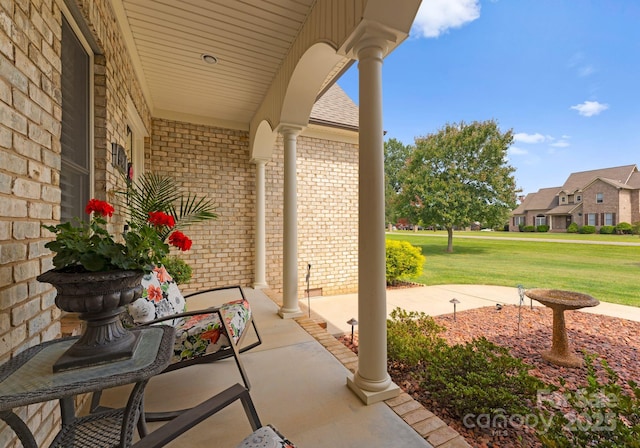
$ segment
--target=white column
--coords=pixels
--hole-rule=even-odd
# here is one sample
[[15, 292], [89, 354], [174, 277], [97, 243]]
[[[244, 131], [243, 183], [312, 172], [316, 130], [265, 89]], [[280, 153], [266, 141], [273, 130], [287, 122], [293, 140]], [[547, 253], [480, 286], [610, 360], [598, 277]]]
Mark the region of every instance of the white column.
[[296, 147], [297, 136], [302, 128], [291, 126], [283, 126], [278, 131], [283, 135], [284, 151], [284, 202], [283, 213], [284, 217], [283, 266], [283, 304], [278, 313], [282, 318], [290, 318], [302, 315], [298, 302], [297, 244], [297, 192]]
[[266, 160], [259, 159], [255, 159], [254, 162], [256, 166], [256, 214], [255, 251], [255, 268], [254, 289], [260, 289], [267, 288], [266, 275], [266, 230], [265, 205], [266, 201], [265, 184], [265, 170]]
[[382, 59], [386, 50], [385, 40], [369, 38], [359, 44], [356, 49], [359, 62], [359, 218], [358, 300], [359, 360], [358, 368], [353, 378], [348, 377], [348, 385], [367, 405], [399, 395], [399, 388], [392, 382], [387, 370], [386, 319], [385, 236], [384, 159], [382, 107]]

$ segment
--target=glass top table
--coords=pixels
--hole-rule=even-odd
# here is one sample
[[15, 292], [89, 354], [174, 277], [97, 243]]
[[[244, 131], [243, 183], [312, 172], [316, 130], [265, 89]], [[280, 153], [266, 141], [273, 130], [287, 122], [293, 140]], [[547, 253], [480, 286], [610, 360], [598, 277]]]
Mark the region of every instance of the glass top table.
[[[108, 432], [115, 435], [104, 437], [110, 440], [117, 437], [121, 440], [111, 440], [125, 447], [130, 443], [146, 383], [153, 376], [162, 372], [169, 364], [172, 353], [175, 330], [167, 326], [153, 326], [130, 331], [141, 332], [139, 345], [130, 359], [118, 360], [94, 366], [69, 370], [53, 373], [53, 364], [78, 338], [60, 339], [43, 343], [25, 350], [0, 367], [0, 418], [12, 428], [26, 448], [38, 448], [34, 438], [26, 425], [12, 410], [18, 407], [59, 399], [62, 412], [62, 428], [51, 447], [66, 446], [65, 437], [76, 437], [80, 427], [90, 422], [93, 429], [82, 428], [88, 433], [88, 446], [98, 446], [90, 431], [96, 431], [95, 437], [100, 437], [101, 420], [109, 420]], [[79, 394], [94, 392], [117, 386], [136, 383], [125, 409], [111, 410], [76, 419], [72, 398]], [[122, 426], [114, 431], [112, 422], [122, 416]], [[72, 446], [84, 446], [79, 443]]]

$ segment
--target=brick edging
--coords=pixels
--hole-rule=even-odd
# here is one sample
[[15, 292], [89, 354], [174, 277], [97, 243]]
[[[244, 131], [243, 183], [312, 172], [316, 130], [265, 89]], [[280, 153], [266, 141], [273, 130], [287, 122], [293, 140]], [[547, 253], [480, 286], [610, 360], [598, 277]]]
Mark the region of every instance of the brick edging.
[[[406, 393], [402, 392], [399, 396], [385, 401], [385, 403], [422, 437], [435, 448], [472, 448], [460, 434]], [[358, 356], [320, 326], [325, 322], [321, 319], [315, 319], [307, 317], [299, 317], [294, 320], [343, 364], [350, 372], [355, 373], [358, 363]]]

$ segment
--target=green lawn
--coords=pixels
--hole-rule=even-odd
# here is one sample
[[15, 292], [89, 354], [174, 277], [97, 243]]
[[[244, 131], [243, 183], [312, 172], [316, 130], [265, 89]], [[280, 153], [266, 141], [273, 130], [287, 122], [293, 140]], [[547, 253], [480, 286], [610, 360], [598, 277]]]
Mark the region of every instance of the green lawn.
[[[446, 253], [447, 238], [440, 232], [395, 232], [387, 235], [388, 239], [405, 240], [421, 248], [426, 260], [422, 274], [416, 281], [427, 285], [446, 284], [487, 284], [516, 287], [519, 283], [528, 288], [537, 287], [572, 290], [589, 294], [602, 301], [627, 305], [640, 306], [640, 246], [627, 246], [531, 241], [535, 234], [496, 232], [454, 232], [454, 253]], [[602, 237], [599, 241], [625, 241], [606, 235], [584, 235], [546, 234], [554, 239], [575, 239], [579, 237]], [[627, 242], [640, 243], [636, 235]], [[517, 240], [503, 238], [516, 236]], [[493, 239], [482, 239], [483, 235]]]

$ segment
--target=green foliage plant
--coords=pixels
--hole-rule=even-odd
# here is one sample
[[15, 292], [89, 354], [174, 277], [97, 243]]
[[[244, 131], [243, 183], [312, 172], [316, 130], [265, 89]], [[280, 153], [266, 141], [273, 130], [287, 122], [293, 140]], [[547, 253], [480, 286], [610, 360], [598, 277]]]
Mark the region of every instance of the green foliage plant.
[[425, 258], [422, 254], [421, 249], [412, 245], [406, 241], [392, 241], [386, 240], [386, 282], [390, 285], [397, 283], [401, 279], [411, 279], [421, 274]]
[[625, 392], [620, 384], [618, 375], [603, 358], [600, 362], [606, 374], [606, 382], [600, 382], [595, 367], [595, 355], [585, 355], [585, 363], [587, 370], [587, 386], [574, 390], [568, 390], [563, 395], [569, 407], [561, 408], [553, 402], [540, 403], [547, 416], [542, 420], [550, 423], [537, 427], [537, 434], [544, 447], [568, 448], [577, 447], [621, 448], [640, 448], [640, 389], [635, 381], [629, 381], [630, 394]]
[[399, 204], [399, 194], [402, 189], [400, 174], [413, 149], [411, 145], [405, 145], [395, 138], [391, 138], [384, 142], [384, 163], [385, 185], [385, 217], [386, 223], [391, 223], [395, 224], [402, 216]]
[[516, 204], [514, 168], [507, 163], [507, 152], [513, 140], [512, 129], [502, 133], [495, 120], [480, 122], [447, 124], [436, 133], [415, 139], [415, 147], [400, 174], [402, 188], [399, 194], [404, 214], [411, 222], [438, 223], [447, 230], [447, 253], [453, 252], [453, 227], [464, 227], [475, 221], [483, 222], [490, 228], [505, 222]]
[[445, 340], [438, 335], [446, 329], [436, 323], [434, 319], [423, 312], [407, 311], [400, 308], [395, 308], [387, 321], [387, 347], [389, 359], [413, 366], [420, 364], [429, 357], [430, 353], [446, 345]]
[[578, 233], [579, 229], [578, 224], [574, 222], [572, 222], [567, 228], [566, 232], [569, 233]]
[[531, 225], [527, 225], [523, 227], [522, 231], [525, 232], [535, 232], [536, 229], [535, 226]]
[[615, 227], [613, 226], [602, 226], [599, 231], [600, 234], [613, 234], [615, 231]]
[[160, 212], [156, 215], [163, 223], [149, 221], [130, 223], [129, 230], [122, 235], [122, 241], [117, 241], [107, 230], [107, 217], [113, 216], [114, 207], [105, 201], [91, 199], [84, 210], [91, 218], [88, 222], [76, 217], [71, 221], [52, 226], [43, 225], [44, 228], [56, 235], [55, 240], [46, 243], [45, 247], [54, 252], [53, 264], [56, 271], [63, 272], [91, 272], [115, 270], [142, 270], [149, 273], [169, 251], [169, 246], [159, 238], [159, 229], [172, 226], [168, 216]]
[[190, 266], [181, 258], [176, 256], [169, 256], [162, 259], [161, 263], [165, 268], [173, 279], [178, 285], [185, 284], [189, 282], [192, 276], [192, 270]]
[[579, 228], [579, 233], [582, 234], [592, 234], [596, 233], [596, 231], [595, 226], [589, 225], [584, 225]]
[[549, 230], [549, 226], [547, 225], [538, 225], [536, 228], [536, 232], [548, 232]]
[[633, 230], [633, 226], [630, 224], [626, 222], [620, 222], [615, 226], [615, 230], [617, 234], [631, 234]]
[[538, 379], [528, 374], [531, 367], [519, 359], [511, 356], [506, 348], [497, 345], [482, 337], [467, 343], [450, 346], [446, 345], [431, 352], [425, 361], [425, 367], [421, 387], [430, 392], [432, 397], [458, 417], [463, 418], [467, 415], [488, 415], [492, 417], [518, 414], [523, 415], [527, 414], [538, 390], [547, 386]]
[[146, 172], [134, 181], [127, 181], [127, 189], [115, 191], [116, 197], [122, 205], [127, 207], [130, 215], [130, 221], [138, 224], [146, 222], [150, 212], [159, 211], [166, 213], [174, 219], [174, 226], [170, 229], [164, 229], [158, 234], [164, 242], [172, 232], [183, 229], [195, 223], [218, 218], [215, 212], [216, 207], [211, 199], [188, 193], [184, 193], [179, 183], [172, 177], [151, 172]]

